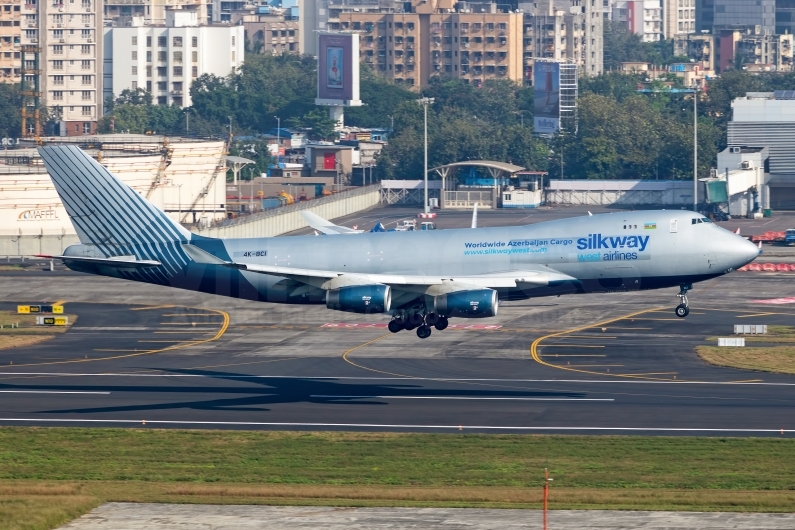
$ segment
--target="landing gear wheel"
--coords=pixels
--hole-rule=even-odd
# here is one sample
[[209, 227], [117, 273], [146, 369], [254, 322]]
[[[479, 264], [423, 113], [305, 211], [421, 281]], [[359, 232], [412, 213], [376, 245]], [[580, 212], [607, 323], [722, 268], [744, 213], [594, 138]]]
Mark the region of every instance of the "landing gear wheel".
[[389, 322], [388, 327], [389, 331], [393, 333], [396, 333], [404, 329], [404, 325], [402, 320], [398, 319], [394, 319]]
[[434, 326], [437, 330], [441, 331], [447, 328], [449, 324], [448, 318], [446, 317], [439, 317]]
[[687, 295], [688, 291], [692, 289], [692, 284], [680, 284], [680, 291], [677, 295], [681, 303], [676, 307], [675, 312], [678, 317], [682, 318], [686, 317], [689, 313], [689, 303]]
[[408, 331], [414, 330], [418, 326], [408, 322], [406, 322], [403, 328], [404, 329]]
[[405, 329], [413, 329], [423, 325], [424, 321], [424, 315], [417, 313], [410, 313], [407, 317], [404, 325]]
[[434, 313], [428, 313], [425, 318], [425, 324], [428, 326], [433, 326], [437, 323], [440, 318], [438, 314]]
[[425, 339], [431, 336], [431, 329], [430, 327], [426, 325], [421, 325], [423, 326], [418, 327], [416, 333], [419, 338], [424, 339]]

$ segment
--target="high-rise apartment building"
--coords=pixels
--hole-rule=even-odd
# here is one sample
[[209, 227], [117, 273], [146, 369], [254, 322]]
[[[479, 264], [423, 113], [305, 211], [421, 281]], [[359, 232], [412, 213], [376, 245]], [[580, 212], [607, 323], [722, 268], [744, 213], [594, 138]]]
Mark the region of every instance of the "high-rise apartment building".
[[[282, 2], [282, 7], [264, 6], [249, 6], [231, 13], [231, 23], [237, 25], [243, 25], [245, 32], [245, 38], [252, 50], [258, 53], [271, 53], [276, 54], [289, 53], [300, 54], [300, 25], [297, 4], [296, 0], [286, 0]], [[284, 7], [290, 3], [296, 4], [291, 7]]]
[[[545, 25], [549, 25], [549, 17], [558, 17], [557, 25], [564, 33], [553, 42], [549, 42], [549, 33], [535, 34], [536, 50], [540, 57], [545, 57], [544, 53], [550, 53], [550, 45], [554, 45], [555, 53], [561, 55], [559, 59], [574, 62], [580, 65], [579, 76], [595, 76], [601, 74], [604, 68], [603, 53], [603, 39], [604, 23], [611, 3], [605, 0], [536, 0], [533, 10], [526, 7], [522, 10], [531, 13], [536, 17], [545, 17]], [[539, 49], [539, 38], [542, 42]], [[536, 24], [537, 30], [541, 26]], [[529, 4], [520, 4], [521, 7]]]
[[232, 25], [200, 26], [197, 21], [195, 11], [168, 10], [166, 16], [167, 24], [158, 26], [140, 24], [129, 27], [108, 27], [105, 31], [105, 63], [107, 84], [104, 97], [116, 97], [125, 89], [144, 89], [151, 93], [156, 104], [186, 107], [191, 105], [190, 85], [198, 77], [206, 73], [222, 77], [230, 74], [242, 65], [244, 58], [244, 29], [242, 25]]
[[376, 72], [400, 84], [410, 86], [425, 86], [433, 76], [460, 79], [479, 86], [485, 79], [508, 79], [521, 83], [523, 76], [523, 15], [519, 13], [499, 12], [496, 4], [477, 4], [483, 8], [475, 7], [461, 11], [452, 11], [455, 5], [453, 0], [418, 1], [413, 7], [413, 13], [364, 13], [350, 12], [340, 13], [338, 19], [329, 19], [329, 30], [361, 32], [360, 51], [365, 63], [372, 65]]
[[663, 21], [661, 0], [618, 0], [614, 3], [613, 12], [613, 20], [622, 24], [626, 27], [627, 31], [640, 35], [644, 42], [655, 42], [661, 40], [663, 29]]
[[488, 79], [504, 79], [531, 84], [535, 57], [577, 63], [584, 75], [597, 75], [603, 71], [603, 32], [604, 17], [603, 0], [542, 0], [532, 3], [520, 3], [517, 11], [505, 10], [495, 3], [457, 2], [453, 0], [414, 1], [414, 4], [384, 2], [369, 4], [329, 3], [328, 30], [360, 32], [361, 59], [373, 67], [376, 72], [406, 86], [423, 86], [434, 76], [463, 80], [478, 86]]
[[13, 83], [21, 82], [21, 58], [20, 45], [21, 23], [21, 0], [5, 0], [0, 6], [0, 82]]
[[674, 39], [676, 35], [695, 33], [696, 29], [696, 0], [664, 0], [663, 11], [663, 39]]
[[[777, 0], [700, 0], [696, 0], [696, 32], [704, 31], [715, 32], [725, 29], [750, 29], [759, 28], [761, 34], [774, 34], [776, 30], [776, 20]], [[778, 0], [782, 4], [787, 4], [782, 0]]]
[[[49, 107], [59, 122], [59, 134], [68, 136], [93, 134], [102, 111], [102, 82], [101, 73], [103, 20], [100, 0], [54, 0], [38, 1], [31, 0], [21, 6], [22, 24], [21, 45], [23, 49], [23, 67], [26, 89], [38, 91], [39, 97], [34, 98], [41, 107]], [[34, 123], [28, 122], [26, 134], [34, 133]], [[27, 106], [30, 110], [30, 100]]]
[[156, 25], [164, 25], [166, 21], [166, 14], [167, 10], [179, 9], [196, 11], [198, 19], [200, 24], [208, 24], [213, 10], [213, 4], [211, 0], [103, 0], [103, 11], [105, 20], [112, 25], [122, 27], [131, 25], [133, 17], [142, 18], [146, 23]]

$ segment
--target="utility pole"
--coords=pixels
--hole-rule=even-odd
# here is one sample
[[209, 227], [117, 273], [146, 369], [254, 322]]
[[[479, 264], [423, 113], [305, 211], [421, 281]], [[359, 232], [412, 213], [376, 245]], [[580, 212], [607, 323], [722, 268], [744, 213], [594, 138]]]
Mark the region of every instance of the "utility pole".
[[187, 109], [185, 113], [186, 119], [186, 136], [189, 136], [189, 112]]
[[229, 122], [229, 138], [230, 146], [231, 148], [232, 134], [232, 116], [228, 116]]
[[419, 103], [424, 107], [424, 213], [429, 214], [428, 193], [428, 144], [427, 121], [427, 114], [428, 106], [434, 104], [434, 98], [430, 98], [424, 97], [419, 100]]
[[277, 147], [276, 158], [277, 168], [279, 163], [280, 147], [280, 118], [276, 116], [273, 117], [277, 120]]
[[693, 184], [694, 188], [694, 207], [693, 211], [697, 213], [698, 187], [698, 106], [697, 104], [699, 92], [698, 86], [694, 80], [694, 92], [693, 90], [694, 98], [694, 180]]

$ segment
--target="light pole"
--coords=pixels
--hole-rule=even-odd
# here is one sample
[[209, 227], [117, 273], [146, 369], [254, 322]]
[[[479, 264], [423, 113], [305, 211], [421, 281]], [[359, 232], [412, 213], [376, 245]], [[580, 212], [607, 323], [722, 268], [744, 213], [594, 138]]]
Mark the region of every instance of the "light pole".
[[698, 86], [694, 80], [693, 90], [694, 108], [694, 180], [693, 184], [694, 188], [694, 206], [693, 211], [697, 213], [698, 185], [697, 187], [698, 177], [698, 107], [697, 103], [698, 99]]
[[277, 147], [276, 158], [277, 168], [279, 163], [280, 147], [280, 118], [276, 116], [273, 117], [277, 120]]
[[434, 98], [430, 98], [424, 97], [419, 100], [419, 103], [424, 107], [424, 213], [429, 214], [428, 193], [428, 144], [427, 121], [427, 114], [428, 106], [434, 104]]
[[230, 144], [231, 146], [232, 132], [232, 116], [228, 116], [229, 124], [229, 138]]
[[697, 213], [698, 201], [698, 132], [698, 98], [700, 89], [694, 81], [693, 88], [687, 89], [681, 89], [675, 88], [667, 90], [647, 89], [641, 89], [637, 92], [646, 93], [692, 93], [694, 101], [694, 142], [693, 151], [694, 155], [693, 168], [693, 188], [694, 192], [693, 199], [693, 211]]

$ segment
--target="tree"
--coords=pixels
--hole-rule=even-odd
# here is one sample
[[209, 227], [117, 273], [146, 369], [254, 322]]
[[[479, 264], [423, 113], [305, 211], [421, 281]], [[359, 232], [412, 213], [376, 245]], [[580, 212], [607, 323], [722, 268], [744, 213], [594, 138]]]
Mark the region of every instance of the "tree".
[[329, 116], [328, 111], [322, 108], [317, 108], [300, 117], [294, 117], [287, 120], [291, 127], [306, 129], [311, 137], [325, 141], [332, 139], [335, 135], [336, 121]]
[[22, 96], [19, 84], [3, 84], [0, 84], [0, 136], [5, 137], [18, 137], [22, 136], [21, 125]]

